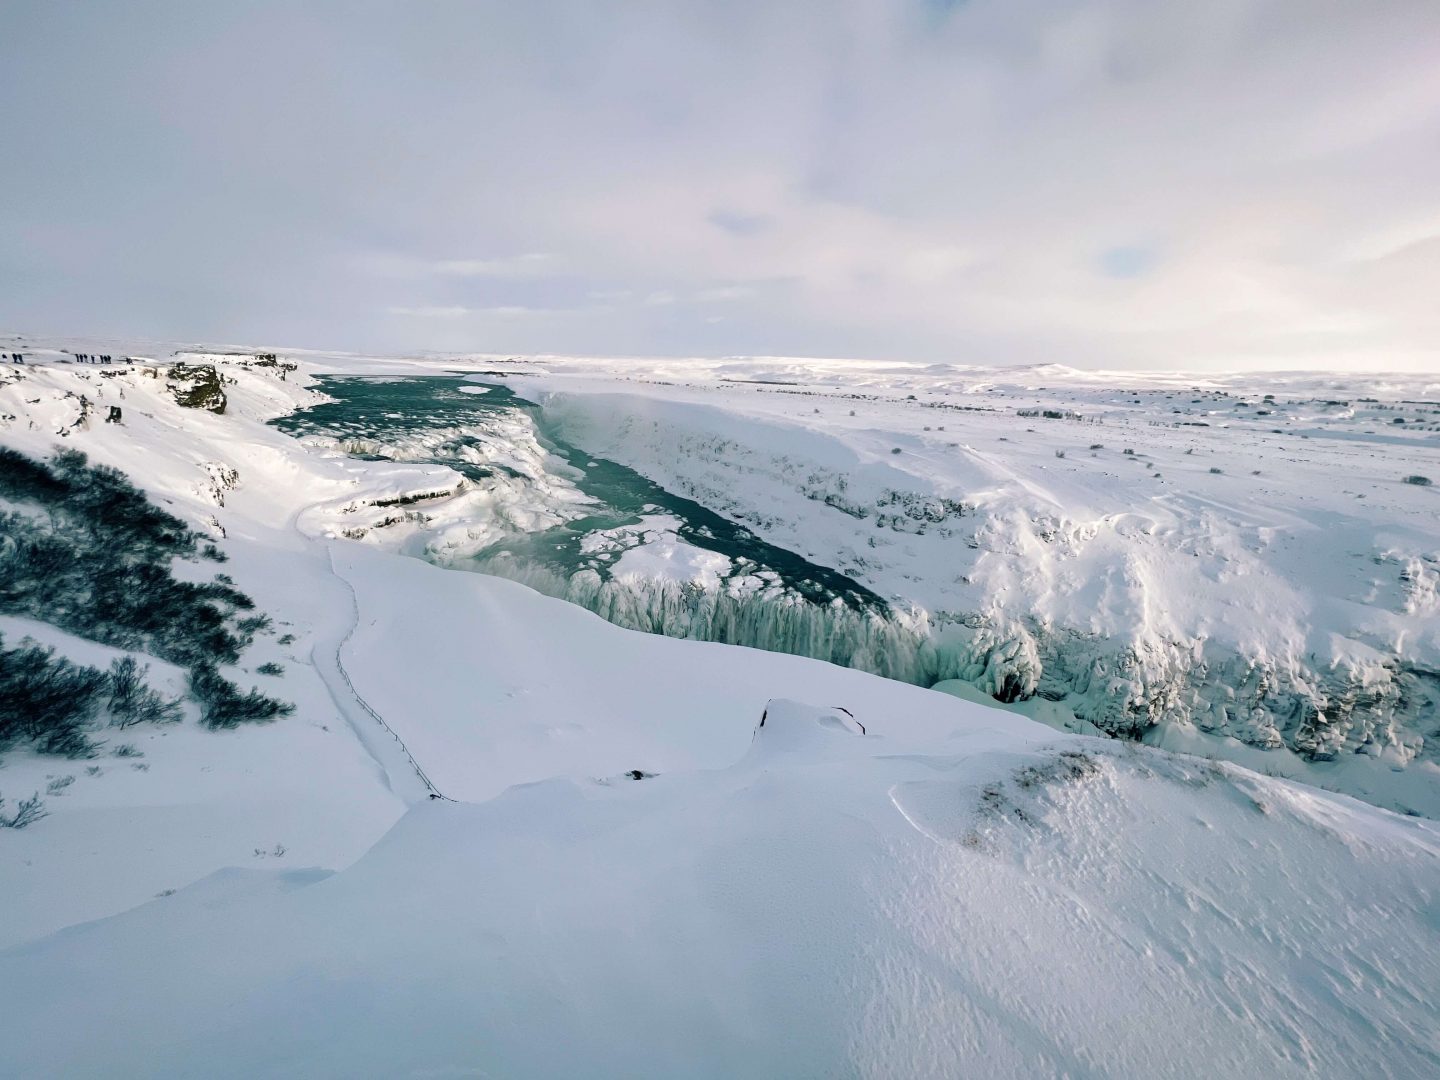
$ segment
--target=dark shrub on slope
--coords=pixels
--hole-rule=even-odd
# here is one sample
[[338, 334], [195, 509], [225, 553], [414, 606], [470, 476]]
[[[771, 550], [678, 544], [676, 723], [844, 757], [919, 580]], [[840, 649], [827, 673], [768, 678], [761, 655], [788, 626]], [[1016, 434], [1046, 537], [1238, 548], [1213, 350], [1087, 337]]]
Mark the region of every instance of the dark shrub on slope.
[[[197, 582], [176, 579], [172, 561], [218, 551], [182, 521], [154, 504], [117, 469], [90, 465], [83, 453], [65, 449], [44, 463], [0, 447], [0, 496], [20, 509], [0, 513], [0, 612], [42, 620], [76, 635], [130, 651], [146, 652], [191, 670], [191, 688], [211, 728], [285, 715], [292, 707], [251, 690], [247, 695], [223, 679], [215, 665], [232, 664], [270, 620], [253, 612], [254, 603], [228, 579]], [[82, 753], [83, 732], [95, 719], [101, 687], [111, 686], [110, 712], [120, 726], [175, 719], [179, 711], [146, 687], [134, 661], [119, 661], [109, 675], [52, 658], [45, 665], [28, 653], [9, 663], [17, 679], [32, 687], [9, 712], [39, 708], [33, 721], [16, 720], [15, 735], [0, 725], [0, 739], [26, 738], [53, 752]], [[87, 694], [81, 686], [90, 684], [76, 672], [90, 672], [98, 681]]]
[[0, 639], [0, 748], [27, 741], [42, 752], [72, 757], [91, 757], [97, 746], [91, 737], [107, 716], [109, 724], [123, 729], [141, 723], [166, 723], [180, 720], [179, 702], [168, 701], [144, 682], [149, 669], [130, 657], [118, 658], [106, 672], [55, 655], [54, 650], [26, 643], [8, 650]]
[[86, 733], [96, 716], [107, 681], [105, 674], [93, 668], [77, 665], [53, 654], [53, 650], [27, 645], [7, 651], [0, 642], [0, 747], [20, 741], [32, 741], [40, 751], [72, 757], [88, 756], [93, 746]]
[[192, 669], [190, 675], [191, 694], [201, 705], [204, 723], [213, 730], [234, 728], [245, 722], [268, 721], [293, 712], [293, 705], [279, 701], [262, 694], [254, 687], [246, 694], [218, 673], [213, 666], [201, 664]]
[[141, 723], [164, 723], [178, 721], [180, 717], [179, 702], [167, 701], [144, 682], [148, 667], [141, 667], [133, 657], [127, 656], [113, 662], [108, 673], [109, 695], [108, 707], [112, 724], [123, 729]]

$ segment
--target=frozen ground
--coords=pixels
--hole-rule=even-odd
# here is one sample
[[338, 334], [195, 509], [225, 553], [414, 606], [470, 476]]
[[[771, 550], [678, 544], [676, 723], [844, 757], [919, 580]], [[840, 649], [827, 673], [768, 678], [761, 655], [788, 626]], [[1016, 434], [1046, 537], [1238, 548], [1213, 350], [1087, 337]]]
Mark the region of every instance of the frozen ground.
[[[289, 437], [264, 421], [319, 402], [304, 378], [327, 370], [401, 376], [463, 368], [520, 370], [491, 358], [435, 362], [285, 355], [299, 370], [246, 367], [247, 355], [192, 355], [228, 377], [223, 416], [177, 406], [163, 378], [171, 347], [85, 346], [152, 358], [92, 369], [36, 351], [0, 385], [0, 442], [40, 455], [58, 442], [119, 466], [177, 513], [222, 539], [227, 571], [277, 622], [234, 673], [243, 683], [270, 659], [286, 672], [267, 688], [300, 706], [267, 727], [199, 731], [194, 723], [126, 731], [144, 755], [76, 763], [11, 750], [0, 769], [0, 795], [44, 791], [49, 778], [78, 774], [25, 831], [0, 830], [0, 981], [11, 989], [0, 1075], [83, 1076], [836, 1075], [1433, 1076], [1440, 1054], [1431, 988], [1440, 980], [1440, 836], [1434, 825], [1245, 769], [1055, 730], [1014, 713], [796, 656], [633, 633], [511, 582], [439, 568], [397, 552], [426, 553], [435, 536], [518, 544], [538, 522], [578, 520], [588, 497], [542, 436], [518, 421], [475, 442], [470, 476], [445, 463], [365, 460], [345, 446]], [[884, 400], [802, 398], [724, 379], [795, 375], [767, 361], [711, 370], [691, 388], [653, 364], [603, 374], [582, 361], [529, 362], [526, 382], [505, 380], [546, 405], [542, 421], [583, 447], [699, 497], [684, 474], [707, 466], [683, 438], [648, 466], [649, 431], [732, 432], [736, 469], [715, 474], [733, 500], [713, 507], [740, 517], [775, 492], [773, 519], [746, 518], [751, 529], [786, 548], [804, 514], [816, 521], [811, 546], [795, 545], [816, 562], [928, 613], [973, 594], [926, 580], [932, 533], [875, 526], [816, 499], [788, 493], [757, 456], [787, 444], [814, 466], [832, 464], [866, 491], [937, 491], [961, 473], [901, 460], [957, 421], [917, 404], [927, 392], [894, 369], [846, 375]], [[1076, 506], [1086, 470], [1153, 470], [1072, 451], [1057, 459], [1046, 439], [1083, 430], [1077, 441], [1118, 447], [1119, 418], [1081, 428], [1074, 422], [983, 415], [1013, 479], [995, 479], [996, 506], [1023, 505], [1034, 484]], [[1405, 632], [1397, 649], [1434, 649], [1435, 619], [1374, 598], [1327, 607], [1347, 585], [1246, 554], [1256, 587], [1302, 591], [1335, 634], [1358, 642], [1372, 625]], [[596, 530], [585, 557], [613, 554], [621, 579], [726, 577], [664, 511]], [[1373, 476], [1364, 501], [1383, 510], [1376, 527], [1418, 546], [1435, 532], [1425, 489], [1380, 492]], [[1349, 753], [1374, 769], [1341, 775], [1384, 786], [1375, 800], [1418, 801], [1434, 790], [1422, 749], [1404, 762]], [[983, 515], [968, 510], [952, 524], [981, 581], [1032, 591], [1020, 565], [1027, 549], [970, 549], [963, 533]], [[1210, 548], [1178, 549], [1179, 533], [1114, 533], [1163, 569], [1187, 560], [1225, 566]], [[869, 569], [830, 556], [844, 534], [825, 514], [860, 523], [888, 541]], [[1336, 486], [1297, 480], [1285, 503], [1318, 545], [1313, 507], [1340, 507]], [[0, 620], [7, 643], [29, 634], [87, 663], [98, 647], [40, 626]], [[1226, 643], [1263, 631], [1248, 577], [1236, 589]], [[1174, 609], [1176, 626], [1218, 594], [1159, 591], [1163, 575], [1148, 580], [1152, 608]], [[1130, 427], [1135, 451], [1158, 456], [1163, 439], [1216, 438], [1205, 429]], [[1035, 540], [1032, 574], [1098, 557]], [[1093, 484], [1095, 491], [1159, 515], [1146, 487]], [[1425, 472], [1424, 431], [1382, 467]], [[1072, 699], [1013, 705], [1063, 725]], [[1121, 618], [1122, 600], [1095, 593], [1096, 618]], [[985, 506], [978, 484], [938, 496]], [[124, 405], [124, 423], [100, 423], [101, 405]], [[1232, 505], [1211, 530], [1230, 537]], [[1172, 718], [1172, 738], [1200, 726]]]

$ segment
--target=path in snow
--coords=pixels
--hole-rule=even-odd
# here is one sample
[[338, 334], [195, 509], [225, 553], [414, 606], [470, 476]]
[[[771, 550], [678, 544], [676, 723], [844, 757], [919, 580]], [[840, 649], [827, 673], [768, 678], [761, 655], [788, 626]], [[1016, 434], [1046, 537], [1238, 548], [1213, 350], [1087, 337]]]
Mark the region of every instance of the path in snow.
[[[345, 586], [350, 602], [350, 617], [346, 631], [336, 643], [322, 637], [313, 647], [311, 660], [330, 692], [337, 709], [351, 727], [366, 750], [374, 759], [391, 791], [410, 805], [430, 799], [448, 799], [433, 783], [400, 737], [358, 691], [344, 665], [341, 654], [359, 623], [359, 606], [353, 586], [335, 566], [332, 541], [325, 545], [330, 574]], [[374, 721], [380, 731], [357, 719], [352, 704]]]

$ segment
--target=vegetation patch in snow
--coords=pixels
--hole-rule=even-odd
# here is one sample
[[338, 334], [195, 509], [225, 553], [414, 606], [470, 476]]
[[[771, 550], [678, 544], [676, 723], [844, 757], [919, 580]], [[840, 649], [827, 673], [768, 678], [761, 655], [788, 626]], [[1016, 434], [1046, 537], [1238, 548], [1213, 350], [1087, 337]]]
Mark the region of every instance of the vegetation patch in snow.
[[[230, 727], [245, 720], [267, 720], [286, 713], [291, 706], [253, 691], [244, 695], [218, 672], [217, 665], [234, 663], [269, 619], [253, 612], [254, 602], [225, 578], [199, 582], [177, 579], [171, 565], [176, 558], [221, 560], [221, 552], [176, 517], [151, 503], [118, 469], [90, 464], [82, 452], [63, 449], [44, 463], [0, 447], [0, 497], [14, 509], [0, 512], [0, 613], [33, 618], [85, 638], [128, 651], [148, 653], [191, 671], [191, 690], [209, 727]], [[0, 720], [0, 743], [29, 738], [40, 750], [82, 757], [90, 741], [84, 732], [94, 720], [97, 698], [109, 683], [114, 714], [129, 722], [172, 718], [169, 707], [153, 699], [134, 663], [117, 665], [109, 674], [72, 664], [31, 647], [4, 654], [2, 673], [9, 721]]]

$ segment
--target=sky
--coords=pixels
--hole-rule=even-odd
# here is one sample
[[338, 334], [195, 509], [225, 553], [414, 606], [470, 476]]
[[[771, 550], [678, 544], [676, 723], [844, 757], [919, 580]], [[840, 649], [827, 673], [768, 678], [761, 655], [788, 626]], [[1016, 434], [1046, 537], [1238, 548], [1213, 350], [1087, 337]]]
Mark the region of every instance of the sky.
[[1435, 0], [649, 0], [290, 3], [6, 0], [0, 4], [0, 329], [366, 350], [647, 355], [798, 355], [1115, 368], [1440, 370], [1440, 3]]

